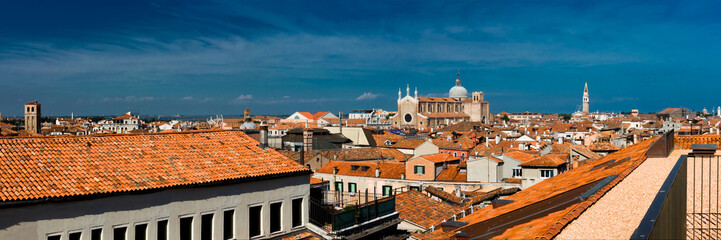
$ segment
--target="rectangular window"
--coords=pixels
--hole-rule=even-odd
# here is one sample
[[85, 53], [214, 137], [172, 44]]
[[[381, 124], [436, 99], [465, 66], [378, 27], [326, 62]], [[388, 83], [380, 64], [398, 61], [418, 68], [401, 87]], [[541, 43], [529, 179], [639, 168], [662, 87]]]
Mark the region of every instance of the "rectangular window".
[[113, 240], [125, 240], [126, 238], [127, 227], [117, 227], [113, 229]]
[[70, 240], [80, 240], [81, 238], [81, 232], [72, 232], [74, 233], [69, 233], [68, 238]]
[[168, 220], [166, 219], [162, 220], [157, 221], [157, 240], [168, 240]]
[[91, 240], [101, 240], [102, 236], [102, 228], [91, 229]]
[[261, 220], [262, 222], [261, 214], [262, 206], [255, 206], [249, 208], [249, 236], [252, 237], [260, 236], [262, 232], [261, 231], [261, 225], [262, 227]]
[[297, 227], [302, 225], [303, 198], [299, 198], [297, 199], [293, 199], [292, 202], [292, 227]]
[[549, 178], [554, 176], [554, 174], [553, 170], [541, 170], [541, 178]]
[[188, 217], [180, 218], [180, 240], [190, 240], [192, 239], [193, 217], [192, 216]]
[[349, 192], [354, 193], [356, 192], [356, 183], [348, 183], [349, 191]]
[[223, 239], [225, 240], [234, 238], [234, 210], [230, 209], [232, 210], [228, 210], [224, 211], [223, 216], [224, 220], [223, 225]]
[[49, 236], [48, 235], [47, 240], [61, 240], [61, 235], [55, 235], [51, 236]]
[[147, 224], [145, 223], [141, 224], [139, 224], [135, 225], [135, 240], [146, 240], [147, 238]]
[[415, 174], [419, 174], [420, 175], [425, 174], [425, 166], [419, 165], [415, 165], [414, 168], [414, 172]]
[[282, 202], [278, 202], [276, 203], [271, 203], [270, 206], [270, 232], [272, 233], [277, 232], [281, 230], [281, 212]]
[[382, 192], [383, 196], [390, 196], [390, 195], [392, 191], [392, 186], [382, 186]]
[[212, 213], [210, 214], [205, 214], [201, 216], [201, 240], [212, 240], [212, 227], [213, 215]]
[[512, 169], [513, 173], [513, 177], [515, 178], [517, 177], [521, 177], [522, 175], [522, 169], [520, 168], [516, 168]]
[[342, 192], [343, 190], [343, 183], [341, 182], [335, 182], [335, 190], [339, 192]]

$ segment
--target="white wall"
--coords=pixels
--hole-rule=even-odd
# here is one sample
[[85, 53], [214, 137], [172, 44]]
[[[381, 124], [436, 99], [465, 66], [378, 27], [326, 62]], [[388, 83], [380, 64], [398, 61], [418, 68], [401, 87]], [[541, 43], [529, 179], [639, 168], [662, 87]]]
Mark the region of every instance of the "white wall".
[[[235, 209], [235, 238], [240, 239], [248, 239], [248, 206], [254, 204], [263, 205], [262, 216], [263, 239], [289, 233], [299, 228], [291, 229], [291, 200], [297, 198], [303, 198], [303, 227], [308, 223], [308, 213], [309, 175], [297, 176], [219, 186], [168, 189], [163, 191], [143, 194], [130, 194], [85, 200], [67, 201], [55, 203], [45, 203], [0, 209], [0, 239], [46, 239], [49, 233], [62, 233], [62, 239], [68, 239], [68, 232], [82, 231], [82, 240], [90, 239], [90, 230], [101, 226], [103, 230], [103, 239], [112, 239], [113, 226], [128, 225], [127, 239], [133, 239], [135, 223], [148, 222], [148, 240], [156, 240], [157, 221], [164, 218], [169, 219], [169, 239], [179, 239], [179, 216], [193, 215], [193, 239], [200, 239], [201, 213], [213, 212], [213, 240], [222, 238], [223, 209]], [[282, 200], [282, 230], [279, 234], [269, 235], [270, 202]]]

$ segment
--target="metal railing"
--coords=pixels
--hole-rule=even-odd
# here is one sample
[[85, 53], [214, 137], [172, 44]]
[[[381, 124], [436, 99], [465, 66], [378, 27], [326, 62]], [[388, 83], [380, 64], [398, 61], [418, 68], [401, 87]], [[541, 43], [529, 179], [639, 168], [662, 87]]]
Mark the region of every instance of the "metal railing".
[[[310, 199], [310, 206], [309, 221], [319, 227], [321, 227], [326, 231], [331, 232], [341, 230], [373, 220], [390, 214], [395, 213], [395, 195], [378, 198], [368, 199], [369, 193], [362, 194], [358, 193], [355, 204], [351, 204], [347, 201], [333, 202], [328, 203], [317, 199]], [[365, 201], [361, 202], [360, 194], [365, 197]], [[339, 204], [343, 204], [341, 208]], [[338, 196], [338, 192], [335, 192]], [[358, 228], [356, 231], [360, 231]]]
[[687, 227], [687, 239], [721, 239], [720, 223], [721, 217], [719, 209], [719, 182], [721, 179], [719, 172], [719, 165], [721, 162], [721, 156], [716, 155], [712, 156], [688, 156], [689, 177], [688, 182], [688, 204], [686, 221]]
[[683, 239], [686, 235], [686, 221], [685, 217], [687, 210], [686, 206], [687, 200], [687, 157], [684, 155], [679, 158], [661, 187], [638, 227], [631, 236], [631, 239]]

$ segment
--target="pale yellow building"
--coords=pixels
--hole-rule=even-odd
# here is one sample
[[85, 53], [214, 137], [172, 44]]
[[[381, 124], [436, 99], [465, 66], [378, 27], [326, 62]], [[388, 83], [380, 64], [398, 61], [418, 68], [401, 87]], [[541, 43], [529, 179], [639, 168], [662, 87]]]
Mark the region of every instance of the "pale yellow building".
[[431, 127], [445, 126], [464, 121], [490, 123], [492, 115], [490, 114], [489, 103], [485, 101], [483, 92], [473, 92], [469, 99], [467, 90], [461, 86], [461, 81], [459, 76], [456, 80], [456, 85], [449, 90], [449, 97], [418, 97], [417, 89], [412, 97], [410, 94], [409, 87], [406, 88], [406, 96], [402, 97], [400, 88], [398, 94], [398, 112], [392, 119], [392, 124], [394, 128], [406, 128], [425, 129]]

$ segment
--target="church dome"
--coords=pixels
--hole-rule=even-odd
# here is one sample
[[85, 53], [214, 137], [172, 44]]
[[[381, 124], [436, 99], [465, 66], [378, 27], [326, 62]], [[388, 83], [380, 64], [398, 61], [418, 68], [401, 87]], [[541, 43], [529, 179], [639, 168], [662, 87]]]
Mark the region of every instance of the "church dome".
[[449, 92], [449, 97], [452, 98], [467, 98], [468, 96], [468, 92], [465, 88], [461, 86], [461, 82], [460, 78], [457, 78], [456, 81], [456, 86], [452, 87]]
[[245, 122], [238, 128], [243, 129], [255, 129], [257, 128], [256, 124], [251, 121], [247, 121]]

